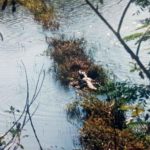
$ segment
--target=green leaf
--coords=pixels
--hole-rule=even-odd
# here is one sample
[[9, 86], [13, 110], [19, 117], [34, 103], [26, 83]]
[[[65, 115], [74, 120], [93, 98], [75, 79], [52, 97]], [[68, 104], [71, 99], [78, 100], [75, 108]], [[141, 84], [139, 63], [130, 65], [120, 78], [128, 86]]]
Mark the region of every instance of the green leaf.
[[150, 24], [145, 24], [141, 26], [136, 29], [137, 30], [139, 30], [147, 27], [150, 26]]
[[142, 32], [138, 32], [140, 33], [135, 33], [124, 37], [125, 42], [126, 41], [129, 41], [134, 40], [141, 37], [143, 34]]
[[132, 110], [136, 107], [128, 105], [127, 105], [123, 105], [120, 107], [120, 111], [121, 110], [125, 111]]
[[136, 117], [140, 115], [140, 114], [144, 112], [144, 110], [145, 109], [141, 108], [136, 107], [134, 111], [132, 113], [132, 117]]

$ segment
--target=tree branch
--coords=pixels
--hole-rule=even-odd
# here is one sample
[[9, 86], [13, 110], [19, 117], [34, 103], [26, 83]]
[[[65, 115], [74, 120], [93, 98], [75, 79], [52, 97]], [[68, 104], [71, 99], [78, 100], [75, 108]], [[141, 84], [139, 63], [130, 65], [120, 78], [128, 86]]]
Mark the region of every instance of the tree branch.
[[[110, 24], [102, 15], [94, 6], [89, 0], [85, 0], [87, 3], [98, 16], [107, 26], [114, 34], [120, 42], [126, 51], [130, 54], [131, 58], [135, 60], [135, 61], [144, 73], [149, 80], [150, 80], [150, 73], [146, 68], [141, 61], [138, 56], [135, 55], [137, 54], [134, 54], [133, 50], [127, 45], [121, 36], [119, 32], [116, 32], [112, 26]], [[123, 18], [124, 18], [123, 16], [125, 16], [126, 12], [130, 5], [130, 4], [128, 4], [124, 12], [124, 13], [120, 22], [121, 22], [118, 28], [120, 31], [121, 26], [123, 22]], [[130, 2], [130, 3], [133, 1], [131, 0]]]
[[96, 9], [92, 3], [88, 0], [85, 0], [86, 2], [92, 9], [101, 19], [113, 33], [116, 35], [116, 31], [115, 30], [110, 24], [101, 14], [98, 10], [99, 9]]
[[131, 4], [134, 0], [130, 0], [124, 10], [120, 19], [118, 27], [117, 32], [120, 33], [121, 28], [126, 14]]
[[[138, 43], [137, 50], [136, 50], [136, 54], [138, 56], [140, 50], [140, 48], [143, 41], [144, 40], [145, 36], [150, 29], [150, 27], [149, 26], [139, 41], [137, 42]], [[139, 43], [138, 43], [139, 42]]]

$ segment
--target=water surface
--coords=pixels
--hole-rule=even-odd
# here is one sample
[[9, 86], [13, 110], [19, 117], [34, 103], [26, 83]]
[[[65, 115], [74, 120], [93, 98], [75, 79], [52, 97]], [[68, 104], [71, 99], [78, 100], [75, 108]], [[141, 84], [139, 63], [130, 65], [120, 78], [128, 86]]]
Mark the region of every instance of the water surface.
[[[10, 125], [11, 121], [13, 120], [11, 116], [5, 112], [12, 105], [18, 109], [22, 109], [25, 103], [26, 89], [24, 71], [20, 61], [22, 60], [26, 66], [30, 84], [30, 95], [34, 92], [37, 77], [42, 65], [44, 64], [44, 68], [46, 72], [46, 78], [41, 93], [31, 109], [33, 111], [39, 103], [39, 107], [33, 118], [33, 121], [41, 142], [45, 149], [60, 149], [70, 150], [78, 147], [78, 129], [67, 121], [65, 110], [66, 104], [73, 100], [75, 95], [73, 90], [67, 90], [62, 87], [49, 70], [53, 65], [52, 60], [47, 56], [43, 55], [45, 50], [47, 49], [47, 45], [45, 41], [45, 35], [52, 37], [60, 34], [64, 34], [69, 37], [85, 37], [88, 43], [87, 46], [87, 50], [91, 49], [96, 63], [102, 64], [106, 68], [114, 73], [119, 81], [129, 80], [135, 83], [147, 83], [147, 81], [139, 78], [137, 73], [130, 73], [130, 62], [131, 60], [129, 56], [124, 50], [110, 31], [89, 8], [88, 6], [82, 5], [81, 1], [77, 0], [53, 0], [52, 2], [55, 6], [60, 17], [59, 19], [61, 26], [59, 31], [53, 32], [43, 30], [41, 25], [34, 21], [33, 16], [25, 9], [21, 7], [17, 8], [17, 12], [15, 14], [11, 14], [8, 9], [5, 13], [0, 13], [0, 30], [4, 37], [4, 42], [0, 41], [0, 103], [1, 101], [0, 110], [0, 134], [6, 131]], [[111, 1], [106, 0], [103, 6], [100, 6], [100, 10], [105, 15], [115, 28], [118, 23], [119, 17], [127, 1], [127, 0], [122, 1], [118, 0]], [[135, 31], [133, 30], [140, 25], [140, 23], [137, 16], [132, 14], [138, 9], [135, 5], [132, 5], [127, 15], [122, 31], [123, 36]], [[27, 150], [39, 149], [31, 129], [29, 125], [27, 125], [23, 134], [28, 134], [29, 138], [22, 139], [23, 144]], [[149, 56], [146, 50], [143, 50], [140, 55], [146, 64], [149, 60]], [[147, 12], [139, 15], [142, 19], [149, 14]], [[130, 46], [134, 48], [133, 42], [129, 42]]]

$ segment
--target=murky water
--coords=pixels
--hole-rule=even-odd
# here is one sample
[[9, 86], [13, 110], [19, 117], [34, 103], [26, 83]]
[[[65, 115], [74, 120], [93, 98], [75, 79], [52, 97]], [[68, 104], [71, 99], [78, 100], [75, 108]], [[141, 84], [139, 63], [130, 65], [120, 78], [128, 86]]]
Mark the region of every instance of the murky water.
[[[46, 71], [46, 76], [43, 88], [40, 95], [30, 110], [34, 110], [39, 103], [39, 107], [33, 118], [34, 124], [42, 144], [45, 149], [62, 149], [69, 150], [77, 148], [76, 144], [78, 143], [77, 137], [78, 135], [78, 129], [67, 121], [65, 110], [65, 106], [73, 99], [75, 93], [71, 90], [66, 90], [60, 86], [59, 82], [56, 82], [52, 74], [49, 70], [52, 66], [52, 60], [43, 54], [47, 47], [45, 40], [45, 35], [54, 36], [52, 33], [47, 31], [43, 32], [41, 25], [39, 25], [33, 20], [33, 16], [26, 10], [20, 7], [19, 7], [14, 15], [8, 12], [0, 13], [0, 30], [4, 37], [4, 42], [0, 41], [0, 103], [1, 101], [0, 110], [0, 133], [6, 132], [13, 118], [5, 112], [12, 105], [18, 109], [22, 109], [25, 103], [26, 91], [24, 71], [20, 61], [22, 60], [27, 68], [30, 85], [30, 94], [32, 95], [40, 69], [43, 64]], [[62, 27], [54, 34], [65, 34], [69, 37], [70, 36], [80, 37], [84, 36], [88, 43], [88, 48], [92, 48], [95, 60], [99, 63], [103, 65], [116, 74], [119, 80], [124, 80], [128, 79], [138, 83], [148, 83], [144, 80], [143, 82], [138, 76], [137, 73], [132, 74], [129, 72], [130, 68], [129, 61], [131, 61], [128, 55], [119, 44], [112, 34], [99, 19], [87, 6], [80, 6], [80, 1], [73, 0], [69, 1], [65, 0], [60, 2], [55, 0], [54, 3], [61, 17], [60, 22]], [[111, 1], [107, 0], [103, 6], [101, 6], [101, 10], [113, 25], [116, 26], [119, 18], [118, 18], [127, 0], [119, 3], [119, 0]], [[133, 5], [130, 12], [129, 12], [122, 30], [123, 34], [130, 31], [134, 31], [134, 27], [139, 25], [139, 23], [136, 16], [131, 15], [137, 8]], [[25, 127], [24, 135], [29, 134], [29, 137], [21, 140], [27, 150], [39, 149], [29, 125]], [[146, 64], [149, 59], [146, 51], [142, 50], [141, 55]], [[145, 13], [140, 15], [144, 18], [147, 13]], [[130, 43], [133, 48], [133, 43]]]

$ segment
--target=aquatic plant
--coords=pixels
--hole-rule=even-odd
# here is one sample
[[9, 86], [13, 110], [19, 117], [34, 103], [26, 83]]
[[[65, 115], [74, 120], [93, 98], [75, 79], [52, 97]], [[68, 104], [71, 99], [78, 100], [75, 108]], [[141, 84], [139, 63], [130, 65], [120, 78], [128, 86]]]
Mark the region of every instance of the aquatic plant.
[[48, 4], [43, 0], [3, 0], [3, 1], [1, 0], [0, 3], [2, 10], [5, 10], [7, 6], [12, 6], [12, 12], [15, 12], [16, 10], [16, 4], [20, 4], [22, 6], [26, 8], [33, 14], [36, 21], [40, 22], [43, 26], [45, 28], [50, 28], [54, 30], [59, 28], [59, 25], [57, 21], [56, 23], [56, 14], [54, 12], [54, 8]]
[[35, 19], [36, 20], [43, 24], [44, 27], [49, 28], [58, 29], [59, 25], [55, 20], [56, 16], [56, 14], [54, 12], [54, 8], [51, 6], [47, 5], [45, 1], [43, 0], [17, 0], [19, 4], [20, 4], [28, 9], [34, 15]]
[[104, 81], [105, 83], [107, 79], [106, 74], [103, 68], [99, 65], [94, 64], [94, 62], [91, 58], [91, 56], [87, 55], [86, 50], [85, 52], [86, 47], [86, 43], [84, 39], [66, 39], [63, 37], [59, 38], [61, 39], [52, 39], [50, 43], [51, 47], [52, 45], [51, 52], [51, 56], [54, 60], [57, 73], [58, 77], [62, 82], [63, 83], [68, 84], [72, 82], [72, 85], [77, 83], [77, 86], [80, 78], [79, 75], [79, 70], [80, 70], [86, 73], [89, 78], [93, 79], [95, 83], [104, 84]]

